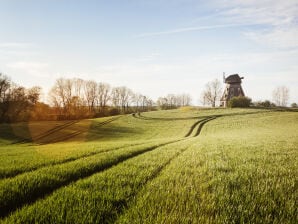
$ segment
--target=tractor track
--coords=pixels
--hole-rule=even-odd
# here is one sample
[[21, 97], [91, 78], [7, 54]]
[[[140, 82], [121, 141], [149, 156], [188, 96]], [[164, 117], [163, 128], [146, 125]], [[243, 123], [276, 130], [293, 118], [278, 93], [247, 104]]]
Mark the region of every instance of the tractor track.
[[[54, 143], [64, 141], [74, 137], [85, 132], [87, 130], [78, 130], [70, 133], [55, 137], [49, 140], [45, 139], [48, 138], [52, 136], [57, 133], [57, 132], [65, 129], [81, 121], [82, 120], [72, 120], [74, 121], [70, 121], [58, 126], [46, 131], [45, 132], [32, 137], [31, 139], [22, 139], [12, 143], [13, 144], [18, 144], [34, 142], [40, 145]], [[103, 122], [98, 123], [97, 126], [102, 126], [107, 124], [121, 117], [116, 117], [107, 120]]]
[[[107, 220], [111, 223], [114, 223], [117, 219], [125, 210], [128, 206], [131, 201], [136, 197], [143, 188], [145, 188], [145, 185], [147, 185], [160, 175], [160, 174], [171, 162], [177, 158], [183, 153], [189, 149], [194, 143], [190, 145], [185, 147], [184, 147], [172, 157], [167, 160], [163, 165], [156, 170], [146, 179], [145, 183], [139, 184], [135, 192], [132, 192], [132, 194], [128, 196], [125, 200], [120, 200], [122, 201], [118, 202], [116, 207], [118, 212], [117, 214], [113, 213], [114, 214], [105, 214], [105, 216], [101, 219]], [[185, 140], [187, 139], [183, 139], [181, 141]], [[174, 142], [172, 143], [177, 143], [175, 142]]]
[[39, 166], [34, 167], [28, 170], [16, 172], [6, 175], [1, 177], [0, 180], [1, 181], [7, 178], [14, 178], [18, 176], [23, 174], [32, 172], [38, 170], [42, 168], [47, 167], [58, 165], [66, 164], [80, 159], [87, 158], [92, 156], [97, 155], [108, 152], [110, 152], [118, 150], [122, 148], [131, 147], [137, 146], [149, 143], [153, 143], [151, 141], [150, 142], [133, 144], [131, 145], [126, 145], [113, 148], [106, 149], [101, 151], [87, 153], [77, 157], [73, 157], [69, 158], [59, 161], [47, 164], [42, 164]]
[[50, 129], [51, 130], [48, 130], [43, 133], [36, 135], [38, 136], [31, 137], [31, 139], [28, 139], [24, 138], [15, 142], [13, 142], [13, 144], [17, 144], [24, 143], [32, 142], [33, 138], [35, 141], [39, 141], [38, 140], [46, 137], [56, 132], [72, 125], [80, 121], [78, 120], [72, 120], [74, 121], [69, 121], [63, 124]]
[[212, 120], [216, 119], [216, 117], [210, 117], [206, 119], [201, 121], [200, 123], [199, 121], [199, 126], [196, 133], [195, 133], [194, 137], [195, 137], [199, 136], [204, 125], [208, 122]]
[[141, 114], [137, 115], [136, 113], [133, 113], [132, 116], [139, 119], [148, 120], [153, 120], [168, 121], [184, 120], [186, 120], [197, 119], [201, 117], [192, 117], [176, 118], [164, 118], [150, 117], [144, 116]]
[[[125, 161], [154, 150], [160, 147], [176, 143], [180, 141], [187, 140], [184, 138], [182, 139], [174, 140], [169, 142], [163, 143], [159, 145], [154, 146], [146, 147], [142, 150], [139, 150], [127, 155], [121, 155], [113, 161], [108, 162], [104, 164], [100, 164], [96, 166], [91, 169], [87, 167], [83, 172], [81, 168], [82, 173], [71, 176], [63, 181], [59, 182], [55, 184], [53, 183], [49, 186], [41, 186], [44, 188], [38, 188], [31, 190], [33, 191], [28, 190], [26, 195], [22, 197], [20, 196], [16, 199], [9, 198], [5, 201], [5, 205], [0, 204], [0, 218], [5, 218], [10, 214], [18, 209], [22, 208], [23, 206], [32, 204], [38, 200], [44, 198], [60, 188], [68, 185], [76, 181], [87, 178], [92, 175], [96, 173], [102, 172]], [[27, 185], [24, 182], [23, 185]], [[28, 180], [30, 183], [30, 178]]]
[[[216, 116], [212, 117], [208, 117], [204, 119], [198, 121], [194, 123], [191, 127], [189, 131], [184, 138], [179, 139], [164, 143], [155, 146], [145, 147], [144, 149], [136, 151], [126, 155], [121, 155], [113, 160], [103, 164], [96, 166], [91, 169], [90, 168], [83, 171], [82, 170], [83, 174], [71, 175], [63, 181], [58, 183], [47, 186], [42, 189], [38, 188], [28, 192], [27, 196], [20, 198], [16, 201], [6, 202], [6, 205], [0, 206], [0, 218], [4, 218], [16, 210], [23, 207], [23, 206], [32, 204], [36, 201], [45, 197], [51, 194], [55, 191], [76, 181], [87, 178], [92, 175], [96, 173], [102, 172], [125, 161], [154, 150], [160, 147], [176, 143], [180, 141], [184, 141], [190, 139], [186, 137], [189, 137], [193, 132], [198, 125], [198, 129], [196, 133], [193, 137], [197, 137], [200, 133], [204, 125], [208, 122], [216, 118]], [[146, 183], [147, 183], [159, 175], [163, 168], [167, 166], [172, 160], [178, 156], [189, 147], [185, 147], [182, 151], [168, 161], [150, 177]], [[70, 138], [81, 133], [81, 131], [77, 131], [66, 136], [63, 140], [68, 137]], [[119, 118], [120, 117], [113, 118], [99, 124], [100, 126], [111, 122]], [[161, 119], [169, 121], [177, 119], [168, 118], [170, 119]], [[194, 119], [192, 118], [184, 118], [180, 120]], [[132, 115], [136, 118], [140, 118], [134, 114]], [[61, 131], [64, 128], [59, 127]], [[156, 118], [151, 120], [157, 120]], [[50, 133], [46, 136], [51, 135]], [[68, 124], [69, 126], [73, 124]]]
[[[204, 117], [204, 118], [197, 121], [192, 125], [187, 133], [184, 137], [190, 137], [193, 133], [196, 127], [198, 127], [197, 131], [196, 132], [193, 137], [195, 137], [199, 136], [204, 125], [208, 122], [215, 119], [221, 116], [211, 116], [213, 117], [207, 116], [209, 117]], [[192, 117], [176, 119], [177, 118], [151, 118], [140, 115], [137, 116], [134, 112], [132, 115], [134, 118], [146, 120], [162, 120], [166, 121], [181, 120], [187, 120], [197, 118], [203, 118], [201, 117]]]

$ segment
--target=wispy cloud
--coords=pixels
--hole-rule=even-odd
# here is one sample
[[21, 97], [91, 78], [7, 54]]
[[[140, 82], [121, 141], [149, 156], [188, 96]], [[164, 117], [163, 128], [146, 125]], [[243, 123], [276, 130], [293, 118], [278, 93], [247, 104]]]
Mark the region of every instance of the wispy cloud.
[[249, 32], [245, 32], [244, 35], [248, 38], [260, 44], [272, 47], [281, 48], [297, 48], [298, 46], [298, 38], [297, 40], [298, 32], [298, 27], [291, 27], [289, 28], [275, 28], [269, 31], [265, 31], [253, 32], [254, 31]]
[[18, 42], [0, 42], [0, 48], [15, 48], [13, 49], [20, 48], [26, 48], [34, 46], [32, 43]]
[[7, 67], [16, 73], [31, 75], [35, 77], [39, 77], [44, 78], [48, 77], [48, 73], [47, 70], [49, 69], [49, 65], [50, 64], [41, 62], [33, 61], [17, 61], [19, 62], [14, 62], [7, 64]]
[[198, 26], [192, 27], [180, 28], [163, 31], [157, 32], [153, 32], [140, 34], [135, 36], [137, 38], [151, 37], [156, 36], [167, 35], [181, 33], [190, 32], [194, 31], [207, 30], [216, 29], [233, 27], [246, 26], [255, 25], [252, 23], [241, 24], [237, 23], [235, 23], [230, 24], [226, 24], [214, 25]]
[[298, 2], [295, 0], [283, 0], [282, 2], [278, 0], [263, 0], [265, 1], [252, 0], [248, 1], [244, 0], [235, 0], [223, 1], [215, 0], [217, 6], [221, 12], [222, 18], [222, 22], [230, 23], [231, 22], [248, 23], [252, 21], [256, 24], [263, 25], [261, 29], [255, 29], [244, 33], [244, 36], [260, 44], [277, 48], [283, 48], [298, 47], [298, 42], [297, 38], [298, 30]]

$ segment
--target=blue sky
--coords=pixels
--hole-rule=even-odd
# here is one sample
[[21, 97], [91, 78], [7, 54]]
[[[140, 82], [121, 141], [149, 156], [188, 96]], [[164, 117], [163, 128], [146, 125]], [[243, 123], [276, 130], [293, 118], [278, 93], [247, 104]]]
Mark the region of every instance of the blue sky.
[[244, 77], [243, 86], [245, 93], [254, 100], [272, 99], [272, 92], [275, 87], [285, 84], [290, 90], [290, 102], [298, 102], [298, 0], [220, 0], [203, 1], [185, 0], [112, 0], [106, 1], [30, 0], [0, 0], [0, 72], [10, 76], [13, 81], [28, 87], [36, 85], [42, 86], [46, 94], [58, 77], [77, 77], [107, 82], [114, 86], [126, 86], [137, 92], [148, 95], [154, 99], [169, 93], [190, 93], [193, 98], [193, 104], [200, 104], [199, 99], [205, 83], [216, 78], [222, 80], [222, 73], [230, 74], [237, 73]]

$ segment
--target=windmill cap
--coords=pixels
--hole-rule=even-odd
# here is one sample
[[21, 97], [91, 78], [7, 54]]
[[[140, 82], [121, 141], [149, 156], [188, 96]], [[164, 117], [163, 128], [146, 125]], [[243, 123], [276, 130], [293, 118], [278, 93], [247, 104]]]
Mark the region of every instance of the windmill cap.
[[244, 77], [240, 77], [238, 74], [234, 74], [229, 76], [225, 79], [225, 83], [241, 83], [241, 79], [244, 79]]

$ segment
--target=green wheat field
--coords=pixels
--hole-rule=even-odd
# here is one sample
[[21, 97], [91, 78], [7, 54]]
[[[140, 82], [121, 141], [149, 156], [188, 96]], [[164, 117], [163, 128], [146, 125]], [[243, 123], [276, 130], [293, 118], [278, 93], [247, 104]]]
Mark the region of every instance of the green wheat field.
[[0, 124], [0, 223], [160, 223], [297, 223], [298, 219], [297, 203], [298, 195], [298, 112], [258, 109], [201, 109], [190, 107], [185, 107], [175, 110], [157, 111], [86, 120], [66, 121], [53, 121], [5, 124]]

